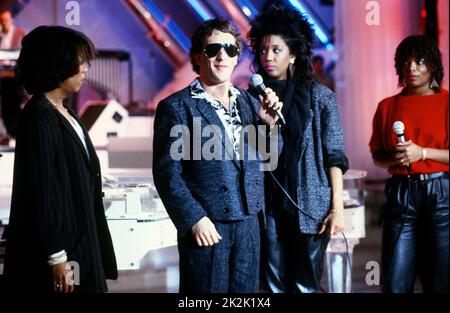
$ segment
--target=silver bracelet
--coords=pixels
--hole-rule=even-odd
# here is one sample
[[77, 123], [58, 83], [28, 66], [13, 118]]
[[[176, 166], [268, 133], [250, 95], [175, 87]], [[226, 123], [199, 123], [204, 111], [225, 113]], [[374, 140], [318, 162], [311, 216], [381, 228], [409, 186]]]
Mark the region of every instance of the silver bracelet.
[[67, 254], [65, 253], [59, 256], [55, 257], [54, 257], [47, 261], [48, 265], [50, 265], [50, 266], [66, 262], [67, 260]]
[[62, 255], [66, 254], [66, 251], [64, 250], [62, 250], [54, 254], [51, 254], [48, 258], [49, 260], [53, 258], [60, 257]]

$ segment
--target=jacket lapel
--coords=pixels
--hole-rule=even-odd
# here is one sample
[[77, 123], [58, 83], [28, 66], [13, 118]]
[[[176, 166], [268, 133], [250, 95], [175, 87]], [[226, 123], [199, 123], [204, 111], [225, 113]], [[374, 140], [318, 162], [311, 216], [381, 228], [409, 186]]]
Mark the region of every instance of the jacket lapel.
[[[74, 112], [69, 109], [70, 113], [75, 119], [78, 122], [82, 129], [85, 139], [86, 146], [86, 150], [80, 140], [79, 140], [83, 149], [84, 153], [84, 154], [89, 162], [91, 170], [91, 174], [95, 175], [99, 170], [100, 165], [99, 164], [95, 150], [95, 149], [87, 131], [84, 126], [82, 122]], [[77, 136], [78, 140], [79, 138], [77, 134]], [[87, 154], [86, 151], [87, 148]]]
[[[247, 125], [254, 124], [252, 121], [251, 103], [244, 100], [243, 95], [242, 96], [243, 92], [244, 91], [240, 90], [241, 95], [238, 95], [237, 99], [237, 103], [241, 120], [242, 127], [245, 128]], [[241, 143], [244, 154], [245, 156], [245, 153], [249, 153], [251, 147], [249, 147], [248, 136], [243, 136], [245, 137], [241, 137]], [[245, 167], [248, 160], [248, 155], [241, 160], [241, 162], [243, 170], [245, 170]]]
[[243, 90], [239, 92], [241, 92], [241, 94], [237, 96], [237, 103], [241, 120], [242, 126], [244, 127], [250, 124], [254, 124], [252, 122], [252, 116], [251, 112], [252, 108], [250, 108], [251, 103], [247, 103], [244, 99], [242, 95]]
[[240, 167], [240, 162], [235, 159], [233, 145], [229, 138], [222, 122], [216, 112], [214, 108], [210, 105], [209, 105], [205, 99], [197, 99], [197, 109], [207, 121], [209, 125], [215, 125], [219, 126], [221, 130], [221, 134], [217, 132], [214, 127], [214, 131], [218, 137], [222, 139], [222, 145], [224, 146], [225, 152], [228, 156], [239, 169]]
[[[91, 169], [91, 163], [88, 155], [85, 148], [78, 135], [70, 123], [60, 114], [58, 114], [58, 118], [59, 118], [64, 130], [70, 135], [77, 145], [82, 151], [83, 157], [89, 169], [90, 167]], [[78, 119], [73, 111], [69, 108], [68, 107], [68, 111], [71, 116], [75, 118], [80, 125], [82, 125], [80, 121]], [[87, 137], [85, 133], [86, 142], [87, 142], [88, 136]]]
[[[57, 110], [51, 102], [43, 95], [37, 96], [45, 101], [41, 102], [48, 108], [56, 111], [55, 114], [59, 120], [59, 121], [62, 126], [63, 130], [67, 132], [72, 138], [76, 144], [77, 144], [78, 148], [82, 150], [82, 154], [88, 168], [92, 171], [92, 164], [84, 146], [81, 140], [76, 132], [64, 116], [59, 112]], [[90, 142], [88, 135], [85, 133], [83, 125], [74, 112], [70, 108], [66, 107], [70, 115], [75, 118], [82, 128], [86, 139], [86, 144], [88, 141]], [[89, 154], [92, 155], [92, 153]], [[88, 148], [89, 150], [89, 145]]]
[[305, 122], [302, 128], [301, 139], [301, 150], [300, 159], [306, 146], [306, 138], [308, 133], [307, 130], [310, 126], [312, 122], [314, 116], [314, 112], [312, 108], [312, 95], [308, 97], [307, 98], [305, 102], [301, 107], [301, 114], [304, 114], [305, 118]]

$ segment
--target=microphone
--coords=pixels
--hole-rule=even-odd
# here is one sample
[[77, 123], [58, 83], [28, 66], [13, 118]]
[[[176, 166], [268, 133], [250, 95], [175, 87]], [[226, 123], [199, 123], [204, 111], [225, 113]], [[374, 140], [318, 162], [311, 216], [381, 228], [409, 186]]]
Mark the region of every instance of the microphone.
[[[266, 97], [267, 93], [266, 92], [266, 87], [264, 84], [262, 76], [258, 74], [254, 74], [251, 76], [250, 85], [258, 91], [258, 93], [264, 97]], [[282, 125], [286, 125], [286, 122], [283, 115], [280, 110], [277, 110], [276, 113], [280, 120]]]
[[[405, 127], [403, 122], [399, 121], [395, 121], [393, 125], [393, 131], [396, 133], [398, 142], [400, 143], [404, 143], [406, 141], [404, 135], [404, 131]], [[409, 176], [411, 165], [408, 162], [407, 166], [408, 174]]]
[[399, 143], [404, 143], [405, 141], [404, 135], [404, 131], [405, 127], [403, 122], [399, 121], [395, 121], [393, 125], [393, 131], [396, 133], [397, 137]]

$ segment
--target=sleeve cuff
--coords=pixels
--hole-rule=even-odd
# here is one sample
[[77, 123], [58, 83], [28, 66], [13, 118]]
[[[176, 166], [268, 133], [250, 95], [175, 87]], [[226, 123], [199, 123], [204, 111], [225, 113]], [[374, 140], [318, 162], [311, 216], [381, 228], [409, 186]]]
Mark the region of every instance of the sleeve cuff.
[[201, 219], [206, 216], [207, 216], [204, 212], [203, 214], [197, 215], [191, 218], [190, 220], [179, 227], [178, 226], [178, 231], [180, 236], [184, 236], [187, 232], [191, 230], [194, 225]]
[[325, 161], [326, 165], [327, 168], [334, 167], [332, 166], [339, 167], [344, 175], [349, 168], [349, 163], [347, 158], [343, 152], [341, 151], [331, 151], [327, 156]]
[[62, 250], [58, 252], [50, 255], [48, 258], [51, 259], [59, 257], [67, 253], [66, 252], [65, 250], [64, 250]]

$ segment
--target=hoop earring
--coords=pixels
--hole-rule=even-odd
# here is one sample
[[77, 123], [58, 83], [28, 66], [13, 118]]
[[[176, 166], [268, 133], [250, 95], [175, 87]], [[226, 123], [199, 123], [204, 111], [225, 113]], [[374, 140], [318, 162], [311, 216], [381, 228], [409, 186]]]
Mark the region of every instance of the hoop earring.
[[434, 77], [429, 86], [430, 89], [436, 88], [439, 88], [439, 84], [437, 82], [435, 78]]

